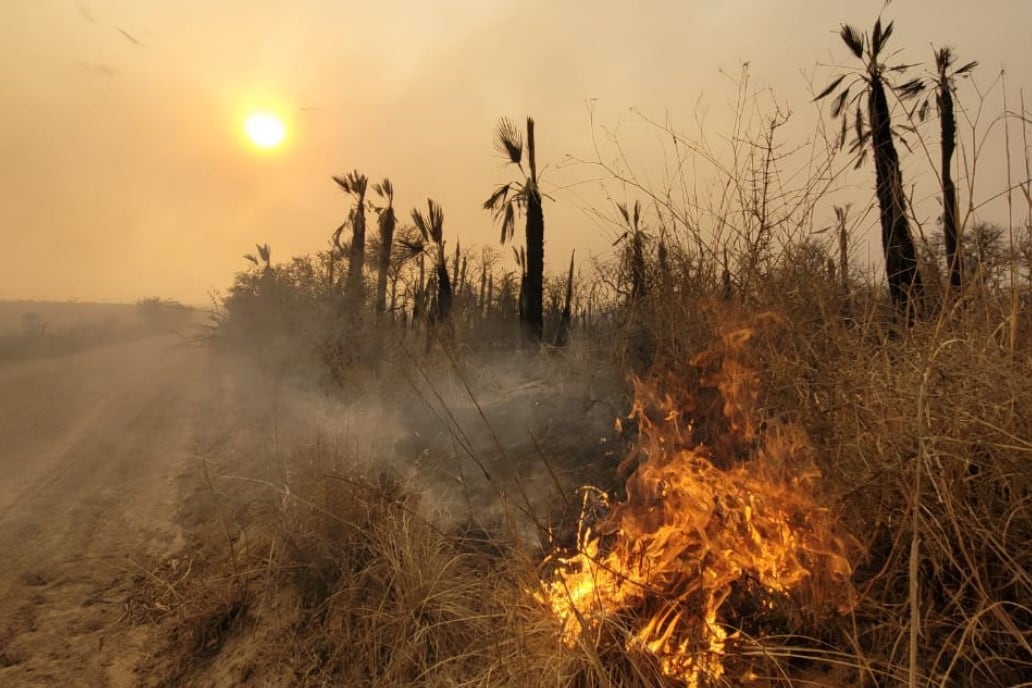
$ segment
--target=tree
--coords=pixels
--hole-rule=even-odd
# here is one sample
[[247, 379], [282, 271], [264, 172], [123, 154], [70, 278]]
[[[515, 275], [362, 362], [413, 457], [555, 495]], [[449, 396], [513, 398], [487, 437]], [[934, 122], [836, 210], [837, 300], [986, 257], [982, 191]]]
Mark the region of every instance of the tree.
[[411, 214], [413, 222], [421, 235], [424, 247], [431, 242], [436, 248], [436, 274], [438, 291], [436, 312], [434, 316], [438, 323], [446, 323], [451, 319], [452, 295], [451, 283], [448, 272], [445, 251], [445, 243], [443, 239], [443, 208], [432, 199], [428, 199], [428, 210], [425, 215], [417, 209], [413, 209]]
[[560, 321], [555, 341], [557, 346], [564, 347], [569, 343], [569, 337], [571, 328], [572, 316], [572, 307], [574, 292], [574, 281], [575, 251], [571, 251], [571, 257], [565, 287], [565, 293]]
[[[366, 203], [365, 199], [368, 183], [368, 178], [357, 171], [353, 171], [345, 175], [332, 177], [344, 192], [355, 197], [356, 203], [350, 212], [348, 219], [353, 229], [353, 234], [350, 246], [346, 293], [353, 296], [361, 294], [363, 287], [362, 267], [364, 256], [366, 229]], [[335, 242], [339, 243], [339, 236], [344, 224], [335, 233]]]
[[528, 116], [526, 128], [526, 149], [528, 160], [528, 170], [523, 167], [524, 144], [522, 134], [512, 121], [505, 117], [500, 120], [497, 133], [496, 148], [523, 173], [523, 180], [510, 182], [499, 187], [483, 204], [484, 209], [492, 211], [496, 221], [501, 221], [501, 243], [511, 240], [514, 234], [517, 215], [525, 210], [526, 216], [526, 252], [525, 307], [521, 312], [521, 319], [532, 341], [541, 342], [543, 335], [544, 288], [544, 225], [542, 195], [539, 189], [535, 147], [534, 120]]
[[[963, 283], [962, 249], [959, 239], [959, 215], [957, 205], [957, 190], [952, 175], [952, 160], [956, 147], [956, 118], [954, 100], [956, 78], [969, 76], [971, 72], [978, 64], [975, 60], [953, 70], [956, 58], [951, 47], [947, 46], [935, 51], [936, 72], [930, 83], [920, 82], [922, 88], [930, 86], [934, 89], [935, 101], [940, 121], [941, 155], [941, 183], [943, 195], [943, 226], [947, 266], [949, 272], [951, 289], [959, 292]], [[929, 109], [930, 98], [926, 98], [915, 108], [919, 119], [923, 121]], [[909, 93], [916, 97], [919, 92], [916, 86]]]
[[630, 301], [635, 304], [643, 300], [647, 291], [646, 280], [645, 233], [641, 221], [641, 207], [639, 201], [635, 201], [633, 211], [629, 210], [627, 205], [623, 203], [618, 203], [617, 207], [623, 218], [628, 229], [617, 239], [617, 243], [626, 240], [629, 244], [626, 258], [631, 285], [630, 290]]
[[[861, 165], [866, 156], [868, 142], [873, 154], [876, 172], [876, 194], [879, 206], [883, 253], [891, 298], [908, 323], [913, 321], [923, 288], [915, 247], [909, 224], [899, 156], [895, 146], [887, 89], [897, 90], [902, 97], [910, 97], [921, 88], [920, 80], [910, 81], [896, 88], [891, 80], [891, 75], [904, 73], [908, 65], [886, 65], [881, 60], [885, 46], [893, 32], [892, 22], [883, 28], [880, 17], [875, 23], [871, 36], [861, 33], [849, 25], [842, 25], [840, 36], [853, 55], [863, 63], [863, 71], [839, 76], [814, 99], [821, 100], [846, 83], [845, 87], [832, 102], [832, 117], [842, 117], [842, 130], [839, 145], [844, 145], [848, 129], [846, 112], [856, 106], [853, 123], [855, 135], [851, 151], [858, 153], [857, 166]], [[862, 86], [858, 91], [853, 90], [858, 81]]]
[[388, 276], [391, 265], [391, 255], [394, 233], [397, 221], [393, 206], [394, 190], [389, 178], [385, 178], [382, 182], [374, 185], [373, 189], [385, 202], [385, 206], [374, 208], [378, 214], [379, 243], [378, 270], [376, 296], [376, 313], [383, 313], [386, 309], [386, 295]]

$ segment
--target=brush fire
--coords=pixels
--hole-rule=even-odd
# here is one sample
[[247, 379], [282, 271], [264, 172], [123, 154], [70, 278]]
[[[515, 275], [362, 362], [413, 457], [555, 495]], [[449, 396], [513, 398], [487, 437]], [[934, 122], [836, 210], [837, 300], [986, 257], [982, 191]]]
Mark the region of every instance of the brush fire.
[[638, 381], [631, 419], [638, 423], [637, 445], [620, 470], [630, 470], [625, 497], [618, 501], [600, 491], [585, 487], [576, 545], [549, 558], [541, 590], [535, 595], [557, 618], [562, 641], [571, 648], [585, 642], [598, 649], [616, 642], [635, 662], [644, 659], [672, 679], [690, 687], [707, 685], [727, 675], [733, 648], [762, 643], [764, 620], [779, 619], [781, 633], [792, 633], [791, 619], [850, 611], [853, 603], [850, 557], [855, 541], [840, 531], [830, 511], [817, 500], [820, 477], [809, 442], [800, 425], [779, 419], [766, 419], [758, 407], [759, 377], [743, 360], [753, 331], [744, 329], [724, 333], [717, 344], [691, 362], [700, 373], [698, 390], [685, 400], [658, 392], [659, 383]]

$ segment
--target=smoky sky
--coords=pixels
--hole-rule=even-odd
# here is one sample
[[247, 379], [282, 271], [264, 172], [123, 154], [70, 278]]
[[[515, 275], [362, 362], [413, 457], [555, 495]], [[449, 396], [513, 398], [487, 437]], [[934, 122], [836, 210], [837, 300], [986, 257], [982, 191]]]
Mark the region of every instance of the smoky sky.
[[[581, 257], [604, 254], [614, 237], [588, 209], [635, 196], [605, 197], [591, 181], [598, 172], [569, 162], [593, 155], [592, 134], [615, 127], [631, 108], [688, 130], [703, 118], [715, 135], [728, 127], [735, 96], [733, 80], [746, 62], [755, 88], [770, 89], [793, 114], [793, 134], [805, 138], [822, 115], [809, 99], [849, 59], [835, 32], [843, 21], [868, 29], [884, 4], [871, 0], [855, 2], [740, 0], [722, 3], [677, 0], [648, 2], [465, 2], [206, 0], [5, 0], [0, 9], [0, 298], [119, 300], [155, 295], [202, 304], [210, 290], [225, 287], [255, 243], [270, 243], [274, 259], [322, 249], [350, 206], [329, 177], [350, 169], [393, 180], [401, 213], [432, 196], [444, 205], [446, 239], [497, 245], [497, 232], [481, 204], [497, 183], [512, 177], [491, 146], [498, 116], [536, 117], [538, 157], [552, 200], [546, 206], [547, 268], [559, 272], [574, 247]], [[1011, 0], [917, 2], [897, 0], [883, 10], [897, 24], [893, 44], [903, 62], [928, 62], [934, 45], [952, 44], [962, 60], [980, 60], [977, 85], [987, 88], [1005, 66], [1010, 108], [1017, 109], [1032, 47], [1032, 4]], [[247, 110], [266, 106], [282, 112], [291, 131], [287, 147], [273, 155], [259, 155], [240, 138], [240, 122]], [[1002, 152], [994, 141], [986, 151], [983, 198], [1003, 183]], [[642, 169], [663, 164], [652, 148], [635, 149], [633, 134], [627, 144]], [[858, 189], [870, 188], [868, 168], [850, 182]]]

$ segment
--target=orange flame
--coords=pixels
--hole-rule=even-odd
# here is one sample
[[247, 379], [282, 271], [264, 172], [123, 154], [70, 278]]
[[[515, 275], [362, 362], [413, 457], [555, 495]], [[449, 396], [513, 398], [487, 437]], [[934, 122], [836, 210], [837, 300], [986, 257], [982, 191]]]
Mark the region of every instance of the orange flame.
[[[835, 532], [834, 519], [815, 499], [819, 473], [803, 428], [788, 421], [758, 426], [758, 376], [739, 360], [752, 331], [738, 330], [723, 335], [720, 345], [693, 360], [694, 365], [711, 370], [701, 378], [703, 386], [719, 390], [722, 403], [706, 429], [683, 422], [683, 407], [705, 414], [705, 406], [696, 399], [679, 402], [638, 380], [633, 414], [641, 429], [636, 450], [627, 460], [639, 462], [626, 484], [627, 499], [615, 504], [603, 493], [587, 491], [574, 554], [553, 557], [554, 570], [538, 595], [560, 622], [562, 639], [571, 648], [582, 638], [598, 644], [604, 638], [617, 638], [630, 654], [643, 653], [656, 659], [663, 673], [692, 687], [724, 676], [726, 646], [737, 634], [728, 622], [728, 602], [734, 591], [746, 589], [761, 608], [792, 597], [814, 609], [830, 605], [843, 611], [852, 606], [851, 567], [846, 555], [852, 540]], [[590, 507], [601, 507], [606, 515], [592, 520]], [[706, 435], [714, 448], [696, 441]]]

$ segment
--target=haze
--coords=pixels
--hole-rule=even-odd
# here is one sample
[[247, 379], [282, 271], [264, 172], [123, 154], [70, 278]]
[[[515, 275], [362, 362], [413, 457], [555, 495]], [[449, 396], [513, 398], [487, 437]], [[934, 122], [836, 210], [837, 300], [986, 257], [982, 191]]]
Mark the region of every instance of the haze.
[[[329, 2], [99, 0], [6, 0], [0, 10], [0, 199], [0, 298], [122, 300], [151, 295], [204, 303], [210, 290], [225, 287], [255, 242], [270, 243], [275, 258], [319, 250], [350, 207], [329, 176], [356, 168], [376, 179], [389, 175], [398, 190], [398, 208], [407, 209], [432, 196], [445, 206], [447, 232], [467, 243], [496, 243], [498, 234], [480, 205], [495, 183], [508, 178], [490, 144], [497, 117], [534, 115], [539, 127], [538, 151], [555, 200], [547, 209], [547, 268], [556, 272], [575, 246], [579, 255], [606, 252], [612, 237], [583, 211], [594, 193], [582, 185], [575, 194], [562, 188], [591, 175], [563, 160], [590, 153], [589, 102], [594, 102], [596, 125], [611, 125], [631, 107], [688, 128], [700, 102], [715, 134], [726, 124], [729, 80], [746, 60], [757, 83], [771, 87], [795, 112], [801, 132], [811, 131], [820, 113], [809, 101], [808, 81], [821, 87], [847, 55], [834, 32], [843, 21], [868, 29], [883, 3], [744, 0], [727, 3], [665, 1], [641, 6], [627, 2]], [[926, 61], [934, 44], [952, 43], [963, 60], [980, 60], [979, 82], [988, 84], [1004, 66], [1012, 94], [1029, 82], [1032, 4], [1010, 0], [988, 0], [978, 3], [943, 0], [931, 11], [927, 2], [896, 1], [885, 11], [896, 23], [894, 45], [908, 62]], [[275, 109], [287, 119], [289, 142], [275, 154], [257, 154], [240, 133], [242, 119], [250, 109]], [[869, 168], [855, 182], [870, 189]]]

